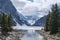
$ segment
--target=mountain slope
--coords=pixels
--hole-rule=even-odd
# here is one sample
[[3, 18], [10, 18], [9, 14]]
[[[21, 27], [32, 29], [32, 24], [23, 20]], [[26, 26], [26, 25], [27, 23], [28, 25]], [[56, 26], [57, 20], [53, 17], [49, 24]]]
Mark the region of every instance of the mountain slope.
[[19, 15], [17, 14], [17, 10], [16, 9], [10, 0], [0, 0], [0, 11], [2, 11], [6, 13], [10, 13], [15, 20], [20, 24], [21, 24], [20, 21], [21, 21]]
[[35, 22], [34, 26], [41, 26], [45, 23], [46, 19], [46, 16], [44, 16], [42, 17]]

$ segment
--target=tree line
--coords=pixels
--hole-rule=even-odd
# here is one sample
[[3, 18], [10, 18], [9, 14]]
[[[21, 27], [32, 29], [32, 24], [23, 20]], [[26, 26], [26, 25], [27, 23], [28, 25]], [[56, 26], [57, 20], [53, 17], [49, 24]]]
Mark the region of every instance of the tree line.
[[7, 35], [9, 31], [10, 32], [13, 30], [12, 25], [12, 23], [13, 25], [12, 20], [13, 22], [11, 14], [5, 14], [3, 11], [0, 15], [0, 29], [2, 30], [0, 30], [2, 34], [3, 35]]
[[52, 7], [50, 11], [49, 12], [49, 13], [46, 18], [46, 21], [44, 29], [46, 31], [50, 31], [50, 34], [56, 34], [58, 31], [58, 27], [60, 27], [60, 20], [59, 22], [60, 18], [60, 10], [58, 5], [56, 4], [54, 5], [52, 5]]

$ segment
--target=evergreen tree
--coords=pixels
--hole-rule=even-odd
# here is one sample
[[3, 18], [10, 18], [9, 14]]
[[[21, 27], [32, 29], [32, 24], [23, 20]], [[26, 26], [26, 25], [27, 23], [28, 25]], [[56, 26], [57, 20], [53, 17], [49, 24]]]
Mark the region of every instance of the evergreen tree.
[[45, 31], [49, 31], [49, 22], [50, 14], [50, 10], [49, 13], [46, 18], [46, 21], [44, 29]]
[[8, 32], [12, 31], [12, 18], [11, 14], [7, 14], [7, 15], [4, 13], [2, 13], [1, 22], [1, 32], [3, 35], [7, 35], [8, 33]]
[[12, 31], [13, 30], [12, 27], [12, 22], [13, 22], [11, 14], [8, 14], [8, 31]]
[[1, 31], [4, 36], [6, 33], [6, 16], [3, 12], [2, 14], [1, 23]]
[[59, 21], [58, 15], [59, 9], [58, 5], [56, 4], [52, 6], [51, 10], [47, 16], [46, 19], [45, 27], [45, 31], [50, 31], [50, 34], [53, 34], [58, 32], [58, 26], [60, 26], [58, 21]]
[[0, 15], [0, 27], [1, 25], [1, 13]]
[[57, 23], [58, 21], [57, 25], [58, 23], [58, 32], [60, 29], [59, 30], [60, 26], [60, 11], [57, 13], [59, 13], [58, 16], [57, 20], [58, 19]]
[[57, 23], [58, 13], [58, 8], [57, 4], [56, 4], [52, 6], [52, 10], [49, 21], [49, 26], [50, 34], [57, 33], [58, 31]]

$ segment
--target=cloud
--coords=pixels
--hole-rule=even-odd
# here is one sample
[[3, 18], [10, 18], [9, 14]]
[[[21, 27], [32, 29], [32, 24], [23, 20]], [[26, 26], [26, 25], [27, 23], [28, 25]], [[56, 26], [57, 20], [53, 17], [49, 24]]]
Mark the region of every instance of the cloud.
[[24, 10], [23, 8], [22, 14], [28, 16], [32, 15], [36, 15], [38, 10], [38, 8], [37, 7], [29, 6], [27, 8], [26, 6]]
[[15, 0], [11, 0], [13, 4], [16, 8], [16, 9], [20, 9], [24, 7], [26, 4], [26, 2], [24, 1]]
[[[21, 14], [23, 14], [25, 16], [32, 15], [36, 15], [40, 17], [39, 15], [43, 16], [46, 15], [45, 11], [47, 11], [42, 9], [46, 9], [49, 10], [51, 5], [56, 3], [60, 3], [60, 0], [11, 0], [14, 5], [17, 9], [17, 11], [21, 12]], [[32, 3], [32, 1], [33, 1], [33, 2]], [[20, 10], [21, 9], [23, 10]], [[42, 10], [42, 11], [41, 12], [41, 10]]]
[[33, 0], [27, 0], [33, 2], [35, 1]]

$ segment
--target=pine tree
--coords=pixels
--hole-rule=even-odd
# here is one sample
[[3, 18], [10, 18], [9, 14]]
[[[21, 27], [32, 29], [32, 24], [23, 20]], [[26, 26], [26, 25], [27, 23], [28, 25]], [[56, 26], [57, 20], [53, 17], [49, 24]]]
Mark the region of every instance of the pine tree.
[[44, 29], [45, 31], [49, 31], [49, 22], [50, 14], [50, 10], [49, 13], [46, 18], [45, 28]]
[[8, 31], [12, 31], [13, 30], [12, 27], [12, 22], [13, 22], [11, 14], [8, 14], [8, 25], [7, 23], [8, 27]]
[[1, 13], [0, 15], [0, 28], [1, 26]]
[[7, 15], [4, 13], [2, 13], [1, 22], [1, 32], [3, 35], [7, 35], [8, 33], [8, 32], [12, 31], [12, 18], [11, 14], [7, 14]]
[[6, 16], [3, 12], [2, 14], [1, 23], [1, 31], [4, 36], [6, 33]]
[[57, 22], [58, 26], [58, 33], [60, 30], [60, 11], [58, 12], [59, 14], [58, 15], [58, 19], [57, 17], [58, 21], [57, 20], [58, 24]]
[[58, 27], [57, 28], [57, 24], [58, 12], [58, 8], [57, 4], [56, 4], [52, 6], [52, 10], [49, 21], [49, 26], [50, 34], [57, 33]]

